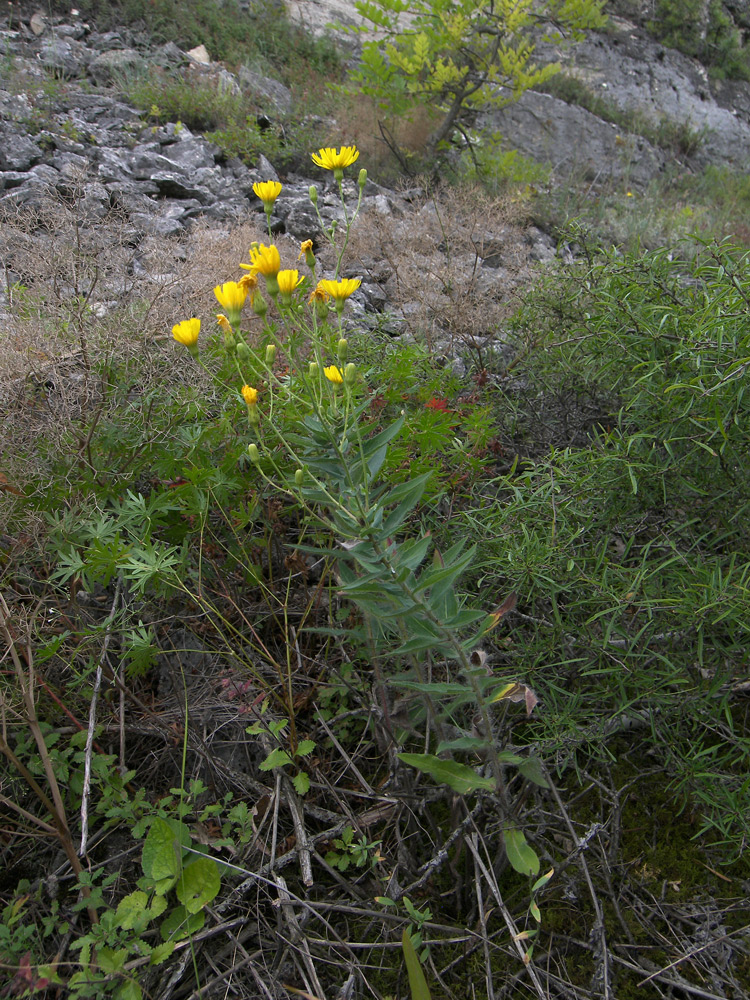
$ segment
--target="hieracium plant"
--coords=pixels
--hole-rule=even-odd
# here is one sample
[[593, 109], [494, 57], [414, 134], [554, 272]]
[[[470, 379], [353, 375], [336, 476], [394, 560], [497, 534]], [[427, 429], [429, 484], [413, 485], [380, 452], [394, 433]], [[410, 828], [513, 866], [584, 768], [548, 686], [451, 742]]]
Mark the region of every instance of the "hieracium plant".
[[[537, 763], [496, 750], [494, 704], [510, 698], [533, 706], [533, 692], [493, 676], [479, 643], [503, 614], [470, 607], [456, 595], [456, 583], [474, 556], [460, 541], [440, 554], [428, 533], [406, 537], [407, 521], [422, 497], [430, 472], [391, 486], [380, 477], [390, 443], [403, 431], [403, 413], [384, 425], [379, 407], [372, 407], [379, 386], [369, 386], [350, 357], [347, 302], [360, 286], [360, 278], [342, 275], [342, 263], [352, 227], [360, 211], [368, 172], [359, 170], [354, 209], [347, 205], [343, 175], [360, 157], [355, 146], [320, 149], [312, 158], [319, 167], [333, 172], [343, 209], [343, 225], [326, 227], [319, 213], [317, 188], [310, 187], [309, 196], [334, 262], [331, 274], [321, 275], [313, 238], [303, 241], [293, 267], [283, 268], [279, 250], [271, 240], [270, 218], [283, 185], [271, 180], [253, 186], [268, 216], [269, 244], [252, 244], [244, 276], [214, 288], [221, 309], [216, 321], [247, 412], [247, 450], [258, 486], [287, 496], [303, 515], [305, 538], [297, 547], [326, 559], [339, 594], [357, 606], [359, 626], [347, 630], [347, 639], [366, 648], [372, 668], [382, 732], [394, 748], [413, 725], [397, 719], [388, 690], [399, 687], [428, 711], [423, 719], [433, 753], [399, 754], [400, 759], [461, 794], [494, 794], [503, 819], [509, 862], [524, 874], [538, 875], [539, 861], [522, 834], [507, 795], [505, 771], [511, 765], [539, 784], [547, 784]], [[199, 348], [200, 321], [193, 317], [174, 326], [173, 335], [202, 364]], [[288, 753], [277, 745], [283, 730], [277, 724], [268, 765], [297, 765], [301, 751], [293, 740]], [[249, 333], [243, 320], [248, 304], [262, 330]], [[298, 774], [294, 786], [303, 794], [309, 782]], [[469, 754], [472, 765], [453, 759], [456, 753]], [[446, 680], [431, 681], [439, 664]], [[250, 730], [257, 735], [269, 727], [263, 722]]]

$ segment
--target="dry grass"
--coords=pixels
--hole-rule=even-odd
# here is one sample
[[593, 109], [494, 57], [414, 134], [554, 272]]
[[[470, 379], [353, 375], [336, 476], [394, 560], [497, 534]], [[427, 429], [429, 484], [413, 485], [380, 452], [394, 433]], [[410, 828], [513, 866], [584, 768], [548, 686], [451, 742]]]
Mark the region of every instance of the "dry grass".
[[351, 243], [352, 266], [360, 269], [366, 279], [382, 285], [390, 308], [401, 313], [410, 335], [438, 351], [451, 353], [458, 349], [479, 351], [497, 336], [509, 314], [517, 307], [514, 292], [532, 278], [521, 205], [508, 198], [491, 198], [475, 187], [460, 189], [445, 187], [430, 195], [422, 193], [410, 204], [404, 202], [402, 211], [383, 216], [374, 210], [363, 214], [353, 233]]

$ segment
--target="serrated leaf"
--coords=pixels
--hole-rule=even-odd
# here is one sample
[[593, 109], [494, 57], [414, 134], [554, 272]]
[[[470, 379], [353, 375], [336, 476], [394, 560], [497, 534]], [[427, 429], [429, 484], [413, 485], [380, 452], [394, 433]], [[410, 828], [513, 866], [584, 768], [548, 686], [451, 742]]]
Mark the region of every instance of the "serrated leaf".
[[139, 984], [133, 980], [129, 979], [119, 985], [113, 994], [113, 1000], [142, 1000], [142, 990]]
[[492, 790], [496, 787], [493, 779], [480, 776], [475, 770], [468, 766], [452, 760], [443, 760], [431, 754], [421, 754], [399, 753], [399, 759], [421, 771], [428, 774], [440, 783], [444, 784], [460, 794], [469, 794], [480, 789]]
[[292, 779], [292, 783], [295, 789], [300, 796], [304, 796], [310, 788], [310, 780], [309, 776], [306, 772], [301, 771]]
[[287, 751], [281, 748], [276, 748], [269, 753], [263, 762], [259, 766], [259, 770], [266, 771], [283, 766], [292, 762], [292, 758]]
[[107, 947], [97, 948], [97, 961], [101, 971], [108, 975], [120, 971], [124, 966], [128, 953], [128, 949], [124, 948], [116, 950]]
[[116, 920], [118, 925], [123, 929], [133, 929], [137, 924], [141, 922], [147, 906], [148, 898], [147, 894], [141, 890], [136, 890], [121, 900], [116, 909]]
[[160, 817], [156, 817], [151, 824], [149, 831], [144, 842], [142, 853], [142, 867], [145, 875], [156, 883], [166, 879], [172, 879], [179, 875], [181, 851], [178, 840], [172, 827], [169, 823]]
[[316, 745], [314, 741], [307, 739], [299, 741], [296, 752], [296, 756], [307, 756], [314, 750]]
[[517, 829], [505, 829], [503, 835], [507, 857], [512, 867], [522, 875], [531, 876], [538, 874], [540, 866], [539, 858], [528, 843], [522, 831]]
[[175, 941], [167, 941], [154, 947], [150, 957], [149, 964], [154, 965], [159, 965], [171, 956], [175, 948]]
[[178, 900], [182, 903], [189, 914], [194, 914], [218, 895], [221, 886], [221, 882], [216, 863], [210, 859], [204, 857], [195, 859], [185, 867], [176, 887], [176, 893]]

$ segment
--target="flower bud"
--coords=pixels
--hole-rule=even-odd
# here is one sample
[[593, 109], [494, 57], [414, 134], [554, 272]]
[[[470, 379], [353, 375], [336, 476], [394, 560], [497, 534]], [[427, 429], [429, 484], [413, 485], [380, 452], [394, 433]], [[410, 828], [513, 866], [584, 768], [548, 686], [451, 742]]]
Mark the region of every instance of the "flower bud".
[[317, 378], [319, 373], [319, 366], [317, 362], [310, 362], [308, 369], [308, 374], [311, 379]]
[[305, 477], [303, 468], [297, 468], [294, 475], [295, 483], [298, 487], [302, 485]]
[[350, 386], [356, 382], [356, 365], [353, 363], [349, 363], [345, 366], [344, 373], [344, 380], [345, 384]]
[[247, 344], [243, 340], [237, 344], [236, 354], [238, 358], [244, 361], [251, 357], [251, 352]]
[[367, 172], [366, 168], [361, 168], [359, 172], [358, 181], [358, 186], [362, 189], [365, 185], [367, 181]]
[[317, 205], [318, 198], [318, 194], [317, 189], [315, 185], [311, 185], [309, 188], [309, 196], [310, 200], [313, 205]]
[[255, 314], [261, 317], [264, 317], [268, 308], [268, 304], [260, 292], [256, 291], [252, 301], [252, 308]]
[[258, 464], [260, 461], [260, 454], [256, 444], [252, 442], [248, 447], [248, 454], [250, 459], [254, 464]]
[[338, 342], [337, 349], [337, 353], [338, 359], [342, 362], [346, 362], [348, 355], [348, 344], [347, 340], [342, 338]]
[[265, 352], [265, 361], [266, 365], [270, 367], [274, 362], [276, 355], [276, 346], [273, 344], [267, 344]]

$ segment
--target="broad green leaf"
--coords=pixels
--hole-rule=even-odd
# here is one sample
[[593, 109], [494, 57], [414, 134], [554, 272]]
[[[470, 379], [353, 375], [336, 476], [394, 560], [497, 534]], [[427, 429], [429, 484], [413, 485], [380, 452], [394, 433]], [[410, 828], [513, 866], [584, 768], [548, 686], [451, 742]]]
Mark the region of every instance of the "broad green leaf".
[[309, 776], [306, 772], [301, 771], [292, 779], [292, 783], [295, 789], [300, 796], [304, 796], [310, 788], [310, 780]]
[[260, 770], [267, 771], [291, 763], [292, 759], [288, 752], [281, 748], [276, 748], [269, 753], [265, 759], [259, 766]]
[[417, 954], [407, 929], [402, 931], [402, 945], [409, 981], [411, 1000], [431, 1000], [431, 995]]
[[550, 787], [548, 781], [544, 775], [541, 763], [538, 758], [532, 757], [520, 761], [517, 766], [520, 773], [531, 782], [545, 789]]
[[116, 916], [118, 925], [123, 929], [131, 929], [143, 923], [144, 915], [147, 911], [148, 896], [144, 891], [136, 890], [121, 900], [117, 907]]
[[512, 867], [522, 875], [537, 875], [540, 867], [539, 858], [526, 840], [525, 836], [521, 830], [513, 829], [505, 829], [503, 835], [507, 857]]
[[399, 753], [399, 759], [423, 772], [428, 774], [440, 783], [447, 785], [452, 789], [460, 794], [469, 794], [479, 789], [492, 790], [496, 787], [494, 779], [481, 777], [475, 770], [468, 766], [452, 760], [443, 760], [431, 754], [421, 754]]
[[176, 887], [176, 895], [188, 913], [194, 914], [217, 896], [221, 886], [220, 878], [216, 863], [208, 858], [197, 858], [185, 867]]
[[113, 995], [113, 1000], [142, 1000], [142, 991], [140, 985], [133, 980], [129, 979], [118, 986]]
[[178, 840], [171, 825], [162, 818], [158, 817], [153, 820], [144, 844], [142, 854], [142, 867], [145, 875], [156, 882], [166, 879], [171, 879], [179, 875], [181, 851]]
[[296, 756], [307, 756], [314, 750], [316, 745], [314, 741], [309, 739], [304, 739], [299, 742], [296, 751]]
[[124, 966], [128, 953], [128, 949], [124, 948], [116, 950], [107, 947], [97, 948], [97, 961], [100, 968], [105, 974], [111, 974], [120, 971]]
[[164, 941], [170, 940], [177, 941], [181, 940], [196, 932], [202, 928], [205, 922], [205, 912], [201, 910], [192, 914], [188, 914], [184, 906], [177, 906], [160, 926], [160, 935]]

